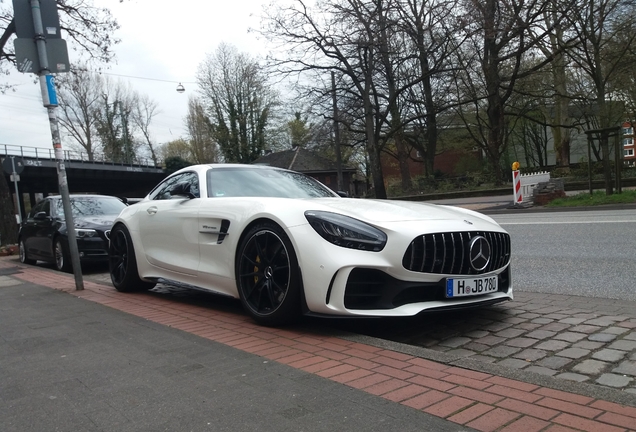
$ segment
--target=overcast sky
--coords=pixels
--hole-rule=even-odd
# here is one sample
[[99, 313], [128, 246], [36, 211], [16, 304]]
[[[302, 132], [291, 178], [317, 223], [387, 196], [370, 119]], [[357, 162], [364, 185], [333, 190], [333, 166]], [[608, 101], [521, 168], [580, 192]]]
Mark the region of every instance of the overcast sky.
[[[259, 28], [263, 0], [238, 0], [223, 2], [217, 1], [181, 0], [174, 2], [159, 2], [151, 0], [127, 0], [122, 3], [114, 0], [95, 0], [96, 4], [110, 8], [121, 27], [116, 35], [122, 42], [115, 47], [117, 61], [104, 71], [113, 78], [125, 81], [137, 92], [148, 95], [157, 102], [160, 113], [154, 120], [152, 132], [156, 142], [163, 143], [183, 136], [185, 132], [183, 119], [187, 110], [188, 95], [196, 92], [195, 77], [198, 66], [208, 53], [213, 52], [220, 43], [225, 42], [234, 45], [242, 52], [247, 52], [254, 56], [265, 56], [265, 44], [254, 34], [249, 33], [248, 28]], [[39, 85], [34, 84], [35, 75], [14, 72], [7, 77], [0, 78], [16, 86], [16, 90], [0, 96], [0, 145], [40, 147], [46, 149], [52, 148], [48, 117], [42, 103]], [[180, 81], [187, 90], [181, 95], [175, 91]], [[63, 138], [62, 143], [65, 150], [70, 149], [70, 140]], [[146, 78], [142, 79], [120, 77], [115, 75]]]

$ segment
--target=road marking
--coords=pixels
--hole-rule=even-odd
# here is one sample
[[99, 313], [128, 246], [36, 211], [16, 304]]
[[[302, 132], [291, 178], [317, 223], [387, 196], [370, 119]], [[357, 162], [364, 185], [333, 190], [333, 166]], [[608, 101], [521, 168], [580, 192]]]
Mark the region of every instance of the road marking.
[[623, 223], [636, 223], [636, 220], [625, 220], [623, 221], [567, 221], [559, 222], [561, 221], [554, 222], [556, 221], [534, 222], [498, 222], [499, 225], [535, 225], [568, 224], [600, 224]]

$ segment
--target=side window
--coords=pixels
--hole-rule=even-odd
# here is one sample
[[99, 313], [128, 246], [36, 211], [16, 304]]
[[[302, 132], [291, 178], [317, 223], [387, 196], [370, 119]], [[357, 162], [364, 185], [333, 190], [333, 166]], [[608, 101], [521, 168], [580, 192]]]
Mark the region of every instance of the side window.
[[152, 200], [166, 200], [172, 198], [170, 191], [176, 184], [185, 182], [190, 184], [190, 190], [198, 199], [200, 196], [200, 188], [197, 173], [191, 172], [186, 172], [172, 177], [166, 180], [155, 189], [152, 196]]
[[45, 199], [41, 201], [34, 206], [27, 217], [32, 218], [39, 212], [45, 212], [49, 217], [50, 215], [50, 200]]
[[188, 182], [190, 185], [190, 191], [196, 198], [200, 198], [200, 191], [198, 175], [197, 173], [190, 172], [192, 173], [184, 173], [184, 177], [182, 181]]

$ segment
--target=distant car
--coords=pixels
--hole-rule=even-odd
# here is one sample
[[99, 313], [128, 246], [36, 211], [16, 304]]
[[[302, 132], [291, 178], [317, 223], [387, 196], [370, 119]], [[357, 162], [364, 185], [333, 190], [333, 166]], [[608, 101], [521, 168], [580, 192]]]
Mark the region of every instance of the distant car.
[[[67, 234], [67, 230], [61, 196], [49, 196], [37, 203], [29, 213], [19, 230], [19, 256], [22, 263], [33, 264], [38, 260], [54, 263], [58, 270], [68, 272], [72, 271], [72, 267]], [[103, 262], [108, 260], [108, 236], [113, 222], [118, 215], [127, 205], [116, 197], [100, 195], [71, 195], [70, 198], [75, 227], [78, 248], [81, 262]]]
[[152, 288], [159, 279], [240, 298], [246, 311], [259, 323], [273, 325], [286, 323], [302, 313], [325, 316], [412, 316], [421, 312], [491, 304], [512, 298], [510, 237], [496, 222], [487, 216], [466, 209], [402, 201], [343, 198], [312, 178], [296, 172], [264, 166], [219, 164], [189, 166], [166, 178], [140, 202], [125, 209], [114, 222], [110, 238], [110, 276], [115, 289], [126, 292]]

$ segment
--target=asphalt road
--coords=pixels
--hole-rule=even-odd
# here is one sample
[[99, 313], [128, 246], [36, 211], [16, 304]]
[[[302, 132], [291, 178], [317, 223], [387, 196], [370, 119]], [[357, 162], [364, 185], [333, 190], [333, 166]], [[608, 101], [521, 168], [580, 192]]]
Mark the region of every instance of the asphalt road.
[[490, 215], [512, 235], [512, 264], [514, 288], [522, 291], [628, 300], [636, 300], [636, 279], [633, 274], [636, 263], [636, 209], [622, 210], [549, 212], [543, 213], [522, 213]]

